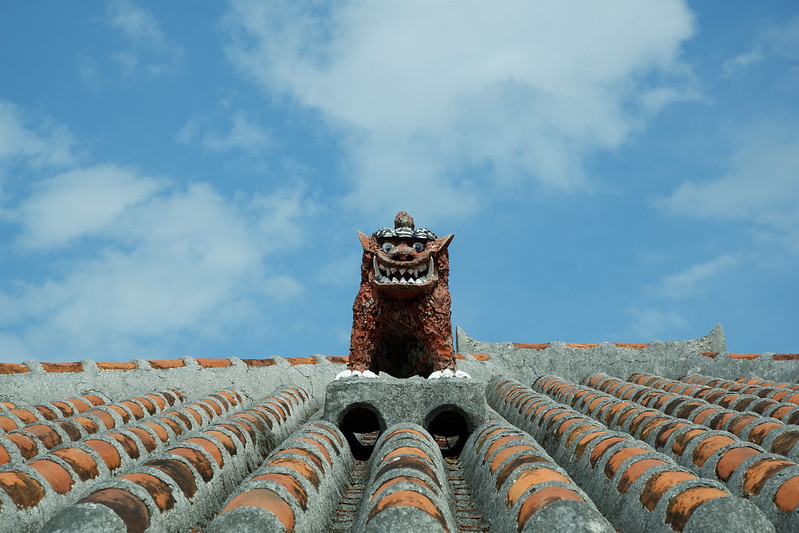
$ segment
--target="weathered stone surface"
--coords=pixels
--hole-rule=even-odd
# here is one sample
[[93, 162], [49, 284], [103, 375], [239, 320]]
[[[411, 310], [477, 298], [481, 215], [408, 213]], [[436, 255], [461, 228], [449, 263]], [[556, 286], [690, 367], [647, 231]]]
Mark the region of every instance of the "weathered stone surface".
[[683, 531], [687, 533], [703, 533], [713, 531], [723, 533], [748, 533], [753, 531], [764, 532], [774, 531], [774, 526], [750, 501], [734, 498], [719, 498], [708, 502], [700, 507], [692, 514]]
[[523, 532], [536, 532], [545, 531], [549, 533], [597, 533], [614, 531], [605, 518], [597, 511], [581, 502], [566, 500], [562, 500], [546, 506], [532, 515], [525, 525]]
[[426, 377], [433, 372], [447, 369], [456, 370], [451, 323], [451, 299], [448, 286], [449, 264], [447, 248], [453, 236], [439, 238], [427, 229], [415, 229], [413, 220], [406, 212], [400, 212], [395, 219], [395, 229], [384, 228], [367, 237], [359, 232], [364, 251], [361, 269], [361, 284], [353, 306], [353, 324], [348, 369], [356, 371], [384, 372], [402, 378], [418, 375]]
[[462, 417], [468, 433], [486, 421], [487, 405], [485, 399], [485, 382], [470, 379], [448, 378], [429, 380], [417, 377], [406, 379], [399, 379], [382, 375], [377, 378], [349, 378], [331, 382], [327, 387], [324, 410], [324, 418], [340, 427], [355, 410], [365, 410], [372, 414], [381, 431], [397, 423], [415, 423], [430, 431], [430, 427], [436, 420], [446, 422], [447, 418]]
[[121, 517], [110, 508], [104, 505], [90, 503], [71, 507], [68, 512], [57, 515], [47, 523], [43, 530], [49, 533], [73, 533], [95, 531], [99, 531], [111, 533], [128, 533], [129, 529]]

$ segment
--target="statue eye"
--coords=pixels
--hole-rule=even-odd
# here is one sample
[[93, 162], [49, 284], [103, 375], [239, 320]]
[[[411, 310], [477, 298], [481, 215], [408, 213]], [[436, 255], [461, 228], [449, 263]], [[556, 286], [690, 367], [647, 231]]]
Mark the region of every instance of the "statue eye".
[[388, 252], [393, 248], [393, 244], [389, 243], [390, 242], [386, 242], [382, 244], [382, 249], [384, 252]]
[[424, 250], [425, 247], [423, 243], [418, 242], [414, 244], [414, 249], [416, 252], [420, 252]]

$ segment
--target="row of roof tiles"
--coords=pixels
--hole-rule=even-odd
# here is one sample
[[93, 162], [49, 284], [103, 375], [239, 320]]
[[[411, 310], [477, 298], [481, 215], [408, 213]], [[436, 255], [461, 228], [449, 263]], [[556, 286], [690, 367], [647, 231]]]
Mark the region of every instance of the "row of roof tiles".
[[[142, 359], [128, 362], [96, 362], [92, 361], [68, 362], [41, 362], [31, 361], [23, 363], [0, 363], [0, 374], [9, 374], [26, 373], [40, 369], [45, 372], [56, 373], [73, 372], [82, 372], [88, 367], [95, 367], [100, 370], [109, 371], [122, 371], [142, 369], [152, 369], [157, 370], [186, 367], [194, 363], [203, 368], [222, 368], [232, 366], [236, 361], [240, 361], [247, 366], [256, 367], [265, 367], [277, 365], [279, 360], [283, 360], [292, 366], [319, 363], [319, 358], [312, 357], [276, 357], [261, 359], [220, 358], [198, 358], [186, 357], [173, 359], [147, 360]], [[332, 363], [347, 363], [348, 357], [327, 356], [323, 358]]]
[[212, 517], [244, 474], [260, 464], [274, 445], [288, 436], [287, 423], [292, 418], [291, 428], [308, 416], [312, 405], [307, 396], [297, 389], [286, 389], [268, 398], [230, 416], [227, 423], [215, 424], [201, 430], [194, 436], [167, 447], [164, 451], [131, 469], [123, 475], [100, 484], [73, 506], [55, 517], [54, 521], [71, 526], [61, 530], [80, 531], [84, 525], [74, 519], [77, 514], [81, 519], [98, 506], [85, 508], [86, 504], [99, 504], [112, 509], [125, 525], [120, 531], [151, 528], [156, 531], [185, 529], [195, 524], [198, 517]]
[[[740, 353], [705, 351], [700, 354], [713, 360], [719, 356], [735, 359], [751, 360], [759, 358], [768, 358], [778, 361], [794, 361], [799, 360], [799, 354], [797, 353]], [[516, 342], [511, 345], [518, 349], [528, 349], [540, 351], [544, 350], [552, 346], [552, 343], [524, 343]], [[638, 343], [614, 342], [609, 344], [618, 348], [623, 348], [640, 350], [649, 347], [650, 343]], [[598, 343], [562, 343], [565, 347], [580, 349], [590, 349], [598, 347], [602, 345]]]
[[616, 530], [607, 519], [602, 516], [592, 501], [572, 479], [543, 449], [531, 436], [503, 421], [493, 420], [476, 429], [463, 450], [462, 457], [465, 468], [475, 483], [473, 489], [480, 507], [484, 514], [493, 516], [492, 525], [499, 531], [534, 531], [551, 530], [552, 523], [559, 523], [561, 528], [571, 531], [612, 532]]
[[339, 488], [346, 484], [354, 464], [354, 460], [343, 435], [336, 426], [324, 421], [317, 421], [305, 425], [282, 443], [234, 492], [217, 516], [209, 525], [207, 532], [240, 531], [242, 523], [260, 531], [311, 531], [331, 514], [333, 503], [337, 501]]
[[[795, 465], [797, 427], [780, 422], [774, 415], [793, 416], [793, 384], [689, 376], [680, 381], [636, 374], [627, 381], [596, 374], [580, 385], [552, 376], [540, 377], [531, 388], [497, 377], [488, 388], [489, 405], [517, 427], [497, 418], [474, 430], [462, 452], [463, 471], [475, 494], [475, 505], [487, 520], [499, 530], [553, 528], [558, 524], [639, 531], [645, 529], [687, 531], [728, 530], [797, 530], [795, 512], [799, 505], [799, 467]], [[348, 488], [355, 467], [350, 450], [338, 428], [315, 418], [303, 426], [318, 404], [303, 390], [293, 387], [254, 403], [237, 391], [225, 391], [190, 402], [175, 390], [113, 402], [96, 394], [24, 408], [34, 421], [12, 413], [6, 417], [17, 426], [0, 435], [0, 447], [9, 459], [0, 469], [0, 526], [13, 523], [16, 530], [37, 530], [48, 521], [48, 531], [81, 531], [94, 524], [118, 531], [177, 530], [207, 525], [209, 531], [232, 531], [265, 520], [283, 530], [308, 531], [330, 526], [333, 505]], [[436, 528], [452, 531], [463, 526], [453, 509], [453, 491], [435, 441], [422, 427], [390, 427], [376, 446], [365, 475], [364, 495], [353, 523], [360, 530], [382, 530], [398, 516], [416, 516], [406, 530]], [[759, 408], [762, 401], [776, 402], [756, 412], [735, 411], [734, 406]], [[1, 408], [4, 414], [20, 408], [13, 401]], [[18, 446], [23, 439], [37, 448]], [[703, 401], [723, 401], [724, 407]], [[700, 381], [719, 387], [700, 387]]]
[[[269, 367], [284, 363], [291, 366], [304, 365], [315, 365], [325, 361], [335, 364], [347, 364], [349, 358], [345, 356], [274, 357], [259, 359], [253, 359], [232, 357], [228, 358], [197, 358], [185, 356], [181, 358], [153, 360], [138, 359], [130, 362], [97, 362], [89, 360], [74, 362], [49, 362], [27, 361], [23, 363], [0, 362], [0, 375], [7, 374], [23, 374], [38, 371], [50, 373], [72, 373], [83, 372], [88, 369], [96, 369], [104, 371], [155, 370], [161, 370], [186, 367], [195, 365], [201, 368], [223, 368], [233, 366], [239, 362], [248, 367]], [[465, 355], [456, 353], [455, 358], [459, 360], [464, 360], [468, 357], [480, 361], [490, 360], [490, 355], [480, 353]]]
[[[345, 364], [349, 361], [347, 356], [328, 356], [282, 357], [274, 357], [257, 359], [232, 357], [228, 358], [200, 358], [186, 357], [171, 359], [149, 360], [139, 359], [127, 362], [96, 362], [87, 360], [78, 362], [46, 362], [28, 361], [24, 363], [0, 362], [0, 374], [15, 374], [41, 370], [49, 373], [82, 372], [88, 368], [95, 368], [105, 371], [121, 371], [143, 369], [157, 370], [186, 367], [195, 364], [202, 368], [223, 368], [232, 366], [239, 361], [248, 367], [265, 367], [277, 365], [279, 361], [284, 361], [292, 366], [301, 365], [314, 365], [323, 360], [336, 364]], [[704, 357], [715, 358], [719, 356], [741, 360], [768, 359], [779, 361], [799, 361], [799, 354], [785, 353], [766, 353], [762, 354], [752, 353], [743, 354], [724, 352], [701, 352]], [[553, 343], [512, 343], [514, 348], [540, 351], [549, 348]], [[627, 343], [618, 342], [609, 344], [618, 348], [639, 350], [649, 347], [649, 343]], [[578, 349], [590, 349], [602, 346], [597, 343], [561, 343], [566, 347]], [[463, 360], [469, 357], [481, 361], [490, 360], [490, 355], [483, 353], [474, 353], [468, 355], [456, 354], [456, 359]]]
[[[655, 388], [619, 380], [605, 375], [598, 374], [587, 379], [586, 383], [599, 391], [603, 391], [623, 401], [631, 400], [643, 406], [660, 409], [663, 413], [717, 430], [728, 431], [740, 439], [763, 447], [771, 451], [795, 460], [799, 455], [799, 426], [783, 423], [777, 417], [785, 406], [792, 415], [785, 418], [791, 419], [799, 408], [794, 404], [777, 404], [774, 409], [747, 412], [738, 401], [737, 409], [723, 408], [725, 396], [718, 397], [721, 405]], [[630, 379], [640, 380], [645, 376], [637, 375]], [[592, 401], [597, 400], [598, 396], [592, 394]], [[623, 402], [615, 405], [627, 405]]]
[[[117, 423], [95, 433], [86, 433], [49, 450], [46, 436], [26, 433], [28, 426], [0, 436], [0, 445], [16, 459], [0, 471], [0, 524], [14, 523], [17, 530], [36, 531], [58, 510], [71, 505], [80, 497], [85, 497], [79, 503], [102, 503], [101, 511], [115, 510], [125, 526], [120, 530], [143, 530], [152, 518], [181, 504], [198, 505], [197, 493], [204, 492], [218, 497], [241, 479], [235, 476], [260, 462], [270, 448], [285, 437], [285, 432], [276, 432], [300, 403], [312, 403], [308, 395], [295, 389], [289, 389], [244, 410], [245, 398], [236, 391], [223, 391], [190, 403], [172, 402], [172, 408], [138, 420], [130, 425], [122, 425], [122, 420], [108, 420]], [[14, 451], [16, 444], [12, 437], [31, 434], [39, 445], [39, 453], [28, 457]], [[86, 506], [71, 507], [62, 523], [71, 524], [70, 512], [85, 518]], [[227, 488], [216, 483], [217, 492], [208, 493], [208, 484], [216, 478], [227, 479]], [[248, 455], [251, 465], [235, 465]], [[100, 523], [108, 522], [108, 516], [103, 516]], [[84, 417], [90, 419], [97, 415], [90, 414]]]
[[[129, 423], [161, 412], [167, 407], [179, 405], [184, 398], [176, 389], [159, 393], [152, 393], [115, 403], [108, 402], [95, 395], [83, 396], [88, 399], [96, 399], [92, 407], [79, 399], [69, 399], [27, 407], [0, 408], [0, 436], [11, 431], [6, 437], [14, 443], [23, 457], [28, 458], [40, 452], [40, 445], [32, 438], [37, 436], [43, 449], [49, 449], [65, 442], [78, 440], [88, 435], [122, 426]], [[218, 409], [218, 399], [207, 398], [194, 406], [205, 410]], [[4, 449], [6, 454], [0, 451], [0, 464], [8, 463], [7, 453], [14, 453], [0, 440], [0, 450]], [[226, 391], [219, 394], [228, 396], [228, 401], [234, 401]], [[195, 418], [200, 417], [192, 409]]]
[[705, 479], [682, 467], [671, 457], [657, 452], [649, 445], [626, 433], [611, 430], [595, 419], [578, 412], [512, 380], [496, 379], [489, 386], [488, 401], [499, 413], [536, 438], [573, 477], [581, 481], [581, 486], [617, 528], [628, 531], [704, 531], [710, 515], [721, 517], [732, 507], [736, 508], [745, 531], [761, 531], [771, 529], [764, 516], [745, 500], [728, 500], [733, 504], [715, 501], [734, 497], [720, 483]]
[[[642, 398], [641, 404], [625, 400], [598, 391], [594, 388], [570, 383], [555, 377], [542, 376], [532, 385], [535, 389], [549, 394], [556, 400], [561, 401], [594, 418], [603, 418], [608, 426], [639, 438], [658, 451], [664, 453], [699, 476], [724, 483], [731, 493], [751, 501], [782, 530], [795, 531], [799, 528], [799, 518], [794, 511], [799, 503], [799, 465], [779, 453], [769, 453], [761, 447], [741, 439], [734, 434], [709, 427], [719, 416], [701, 418], [706, 425], [671, 416], [665, 412], [696, 403], [692, 398], [676, 398], [672, 393], [649, 389], [649, 401]], [[595, 376], [586, 381], [600, 387], [602, 383], [610, 384], [615, 378]], [[796, 434], [797, 426], [787, 426], [780, 436]], [[768, 418], [751, 421], [751, 426], [768, 423]], [[785, 445], [774, 448], [787, 452]], [[652, 403], [654, 408], [646, 407], [644, 403]]]

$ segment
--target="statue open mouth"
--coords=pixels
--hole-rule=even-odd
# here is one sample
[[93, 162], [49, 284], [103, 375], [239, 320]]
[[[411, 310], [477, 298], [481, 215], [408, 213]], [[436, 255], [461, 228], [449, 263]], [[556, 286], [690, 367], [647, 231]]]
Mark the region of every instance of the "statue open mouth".
[[429, 256], [429, 260], [425, 260], [408, 264], [394, 262], [388, 263], [378, 260], [378, 256], [373, 256], [374, 280], [376, 284], [387, 285], [387, 284], [424, 286], [436, 281], [434, 258]]
[[405, 212], [399, 212], [394, 221], [394, 228], [382, 228], [368, 236], [358, 231], [364, 254], [360, 265], [361, 283], [353, 305], [353, 325], [347, 374], [341, 377], [374, 375], [383, 372], [398, 378], [458, 376], [452, 340], [451, 311], [451, 299], [448, 286], [449, 272], [448, 246], [453, 238], [451, 234], [440, 238], [427, 228], [416, 228], [411, 217]]

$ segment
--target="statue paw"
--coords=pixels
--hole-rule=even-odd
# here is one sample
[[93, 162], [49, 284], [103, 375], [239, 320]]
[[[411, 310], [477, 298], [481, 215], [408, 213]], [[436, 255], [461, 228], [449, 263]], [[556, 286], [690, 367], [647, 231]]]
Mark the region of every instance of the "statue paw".
[[443, 370], [434, 372], [429, 375], [427, 379], [453, 378], [466, 378], [470, 379], [472, 377], [465, 372], [460, 370], [454, 371], [448, 368]]
[[351, 377], [356, 373], [360, 374], [360, 372], [354, 371], [348, 369], [341, 372], [340, 372], [335, 376], [334, 380], [337, 380]]
[[337, 374], [334, 379], [335, 380], [343, 379], [353, 377], [376, 378], [379, 376], [373, 372], [369, 370], [365, 370], [362, 372], [357, 370], [353, 370], [347, 369]]

